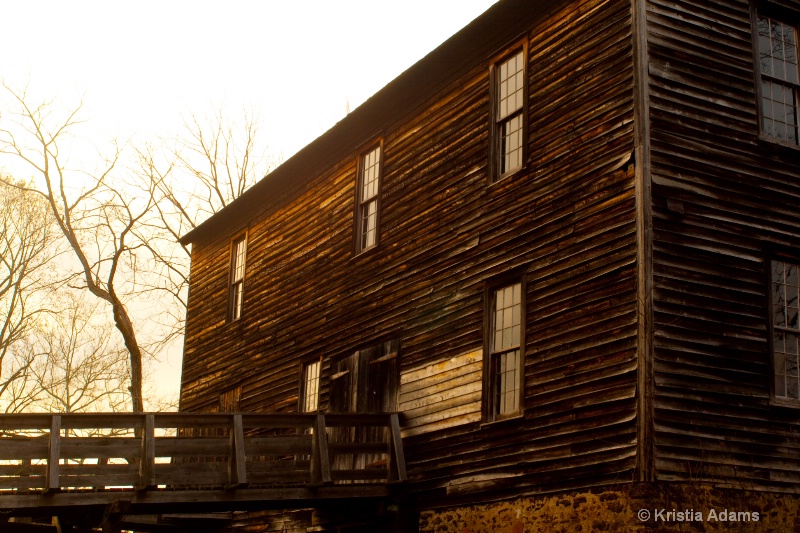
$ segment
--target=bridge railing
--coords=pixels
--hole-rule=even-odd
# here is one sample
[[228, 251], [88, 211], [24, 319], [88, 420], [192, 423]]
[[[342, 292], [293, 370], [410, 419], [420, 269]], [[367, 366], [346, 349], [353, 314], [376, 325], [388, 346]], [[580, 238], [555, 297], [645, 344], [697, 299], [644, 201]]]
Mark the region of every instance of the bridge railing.
[[140, 490], [214, 488], [243, 488], [253, 486], [311, 486], [318, 484], [389, 483], [405, 481], [406, 473], [398, 417], [395, 413], [363, 414], [154, 413], [147, 414], [13, 414], [0, 416], [0, 492], [38, 490], [49, 492], [71, 489], [117, 489]]

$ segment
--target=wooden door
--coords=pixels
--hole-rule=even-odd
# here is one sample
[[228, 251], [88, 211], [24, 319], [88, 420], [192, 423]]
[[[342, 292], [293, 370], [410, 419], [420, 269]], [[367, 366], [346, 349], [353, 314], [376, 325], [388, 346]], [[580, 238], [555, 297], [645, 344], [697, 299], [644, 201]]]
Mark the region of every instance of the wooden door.
[[[392, 412], [397, 410], [398, 383], [397, 340], [392, 340], [372, 347], [357, 351], [350, 355], [332, 363], [331, 370], [329, 411], [333, 413], [369, 413]], [[331, 428], [329, 439], [331, 443], [345, 443], [354, 444], [368, 442], [387, 442], [386, 428], [364, 427], [362, 428]], [[332, 457], [332, 469], [338, 470], [362, 469], [383, 459], [373, 454], [348, 454], [340, 453]]]

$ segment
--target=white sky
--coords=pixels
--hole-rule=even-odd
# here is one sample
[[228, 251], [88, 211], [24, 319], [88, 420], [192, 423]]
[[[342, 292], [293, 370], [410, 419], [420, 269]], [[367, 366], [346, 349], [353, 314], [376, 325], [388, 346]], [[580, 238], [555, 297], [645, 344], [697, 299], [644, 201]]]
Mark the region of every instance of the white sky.
[[239, 114], [243, 107], [256, 107], [263, 122], [262, 130], [273, 153], [285, 159], [344, 117], [348, 100], [351, 110], [485, 10], [494, 0], [409, 0], [389, 3], [382, 0], [240, 1], [218, 2], [173, 0], [124, 2], [112, 1], [1, 1], [3, 23], [0, 32], [0, 46], [3, 51], [0, 76], [18, 87], [30, 79], [30, 87], [41, 96], [56, 96], [66, 104], [82, 98], [93, 128], [107, 135], [121, 137], [175, 134], [181, 113], [204, 113], [216, 104]]
[[[261, 120], [260, 133], [274, 159], [286, 159], [343, 118], [349, 102], [351, 110], [492, 5], [495, 0], [411, 0], [387, 2], [383, 0], [227, 1], [146, 0], [142, 1], [58, 1], [0, 0], [2, 19], [0, 30], [0, 76], [4, 82], [18, 88], [28, 84], [33, 94], [54, 99], [67, 106], [82, 99], [88, 124], [80, 131], [99, 140], [112, 137], [135, 140], [176, 135], [181, 129], [181, 115], [206, 113], [219, 106], [240, 117], [243, 109], [256, 109]], [[180, 353], [170, 356], [157, 371], [160, 391], [177, 393], [179, 387]]]

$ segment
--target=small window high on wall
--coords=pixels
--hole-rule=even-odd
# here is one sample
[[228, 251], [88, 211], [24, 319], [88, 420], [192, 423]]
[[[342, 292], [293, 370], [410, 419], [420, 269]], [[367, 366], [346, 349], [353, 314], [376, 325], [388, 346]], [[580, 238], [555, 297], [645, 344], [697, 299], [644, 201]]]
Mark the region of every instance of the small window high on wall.
[[761, 78], [758, 90], [760, 97], [760, 131], [765, 138], [789, 145], [796, 146], [800, 143], [798, 105], [800, 94], [800, 73], [798, 69], [798, 30], [797, 17], [791, 18], [787, 12], [768, 13], [759, 12], [756, 21], [757, 80]]
[[490, 165], [492, 176], [492, 181], [496, 181], [514, 173], [524, 167], [527, 123], [526, 48], [522, 46], [493, 65], [491, 72], [491, 80], [492, 120]]
[[312, 362], [308, 363], [303, 366], [300, 396], [300, 410], [304, 412], [318, 411], [319, 407], [320, 376], [321, 370], [321, 361], [317, 360]]
[[231, 256], [229, 280], [228, 313], [228, 317], [229, 321], [235, 321], [242, 317], [244, 294], [245, 264], [247, 243], [246, 236], [242, 236], [233, 240], [231, 247]]
[[356, 252], [364, 251], [377, 245], [379, 240], [380, 198], [381, 166], [382, 151], [380, 143], [360, 156], [358, 168], [356, 224]]

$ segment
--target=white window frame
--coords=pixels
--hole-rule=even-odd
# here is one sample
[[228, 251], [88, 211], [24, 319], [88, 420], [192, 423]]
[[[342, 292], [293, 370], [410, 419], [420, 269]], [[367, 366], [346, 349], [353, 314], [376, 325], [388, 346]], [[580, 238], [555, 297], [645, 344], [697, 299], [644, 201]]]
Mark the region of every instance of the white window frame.
[[321, 381], [322, 361], [318, 359], [304, 364], [302, 370], [302, 377], [300, 395], [300, 412], [314, 412], [319, 410], [320, 387]]
[[514, 46], [510, 52], [503, 54], [499, 60], [494, 62], [490, 71], [491, 89], [491, 108], [490, 163], [491, 181], [496, 182], [516, 173], [525, 167], [527, 158], [528, 118], [528, 74], [527, 69], [528, 55], [527, 40]]
[[383, 143], [379, 142], [372, 145], [359, 156], [358, 166], [356, 224], [355, 232], [356, 236], [356, 251], [359, 253], [376, 247], [380, 239], [380, 192], [382, 177], [383, 155]]
[[231, 240], [230, 253], [229, 288], [228, 293], [228, 318], [229, 322], [237, 321], [241, 318], [243, 313], [244, 291], [247, 245], [247, 235], [243, 234]]
[[517, 417], [523, 414], [524, 406], [525, 316], [525, 284], [523, 279], [517, 278], [489, 285], [486, 292], [485, 349], [484, 382], [485, 386], [484, 405], [485, 421], [492, 422]]
[[[791, 17], [783, 13], [773, 13], [770, 9], [756, 11], [753, 23], [753, 34], [759, 117], [759, 131], [762, 139], [794, 147], [800, 146], [800, 68], [798, 68], [798, 43], [800, 39], [798, 17]], [[765, 34], [765, 24], [771, 29], [777, 25], [785, 30], [780, 35], [789, 35], [793, 42], [793, 62], [780, 57], [786, 49], [785, 42], [782, 38], [779, 45], [772, 30]], [[776, 114], [782, 112], [785, 120], [776, 121]], [[780, 49], [781, 53], [777, 55], [772, 54], [775, 49]]]
[[800, 310], [800, 261], [781, 257], [771, 257], [769, 264], [769, 280], [770, 338], [772, 378], [772, 398], [774, 402], [796, 406], [800, 406]]

